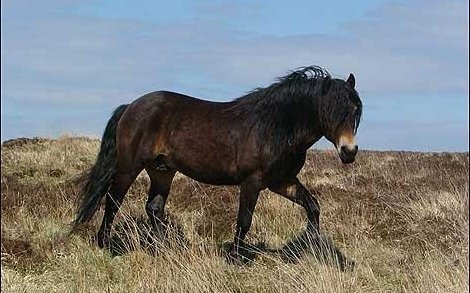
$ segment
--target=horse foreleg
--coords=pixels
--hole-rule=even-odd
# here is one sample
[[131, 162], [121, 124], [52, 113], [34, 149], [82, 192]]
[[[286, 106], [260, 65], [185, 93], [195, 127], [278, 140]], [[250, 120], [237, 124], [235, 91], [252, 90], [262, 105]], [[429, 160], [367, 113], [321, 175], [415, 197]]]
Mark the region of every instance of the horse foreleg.
[[236, 231], [233, 244], [231, 248], [229, 253], [232, 258], [236, 258], [239, 256], [239, 252], [240, 246], [242, 246], [244, 242], [244, 239], [251, 226], [253, 214], [261, 188], [259, 180], [251, 178], [240, 185], [240, 197], [238, 214], [237, 221]]
[[320, 208], [319, 204], [317, 200], [300, 182], [298, 178], [294, 178], [285, 182], [269, 188], [272, 191], [302, 206], [306, 211], [307, 216], [308, 220], [308, 224], [307, 229], [313, 232], [319, 233], [319, 224]]

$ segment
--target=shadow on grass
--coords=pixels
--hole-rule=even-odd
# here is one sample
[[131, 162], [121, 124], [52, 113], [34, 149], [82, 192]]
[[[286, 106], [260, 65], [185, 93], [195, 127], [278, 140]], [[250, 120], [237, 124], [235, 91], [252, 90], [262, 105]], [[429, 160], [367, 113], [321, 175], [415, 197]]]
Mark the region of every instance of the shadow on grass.
[[[308, 255], [314, 256], [316, 260], [323, 264], [327, 264], [336, 266], [342, 271], [350, 270], [351, 272], [354, 269], [355, 263], [352, 259], [347, 259], [338, 247], [336, 247], [332, 241], [323, 235], [306, 231], [304, 231], [296, 237], [288, 242], [282, 247], [279, 249], [273, 249], [268, 247], [265, 242], [260, 242], [254, 245], [250, 244], [244, 244], [239, 251], [240, 259], [234, 262], [237, 263], [248, 264], [255, 260], [258, 256], [263, 255], [276, 256], [281, 258], [285, 263], [296, 263], [304, 257]], [[227, 253], [231, 247], [232, 243], [225, 243], [220, 248]]]
[[140, 218], [132, 218], [116, 226], [113, 234], [111, 237], [109, 249], [113, 256], [118, 256], [137, 250], [142, 250], [150, 254], [155, 255], [164, 247], [176, 247], [183, 248], [188, 246], [189, 242], [185, 236], [182, 227], [172, 220], [167, 220], [164, 222], [160, 223], [157, 229], [153, 228], [148, 219]]
[[343, 271], [348, 270], [353, 270], [355, 265], [354, 261], [346, 258], [346, 257], [336, 245], [330, 239], [323, 235], [315, 233], [309, 232], [306, 230], [290, 241], [285, 244], [281, 249], [275, 250], [269, 250], [269, 252], [275, 253], [281, 256], [282, 259], [286, 262], [296, 262], [304, 256], [309, 254], [314, 256], [321, 263], [336, 265]]
[[[314, 256], [320, 263], [336, 266], [343, 271], [353, 269], [355, 265], [354, 261], [346, 258], [339, 248], [335, 246], [331, 240], [324, 236], [305, 230], [296, 237], [288, 242], [281, 249], [275, 249], [269, 248], [265, 242], [260, 242], [254, 245], [250, 244], [245, 244], [239, 248], [239, 258], [235, 259], [229, 257], [228, 252], [232, 244], [231, 242], [225, 242], [219, 246], [219, 253], [227, 259], [230, 263], [244, 265], [251, 264], [259, 255], [265, 255], [279, 257], [283, 261], [287, 263], [294, 263], [308, 255]], [[173, 220], [168, 220], [160, 224], [157, 230], [153, 229], [148, 220], [143, 218], [134, 218], [126, 221], [116, 227], [112, 237], [109, 248], [113, 256], [119, 256], [139, 249], [153, 255], [158, 253], [163, 247], [184, 248], [189, 246], [189, 241], [185, 236], [182, 227]]]

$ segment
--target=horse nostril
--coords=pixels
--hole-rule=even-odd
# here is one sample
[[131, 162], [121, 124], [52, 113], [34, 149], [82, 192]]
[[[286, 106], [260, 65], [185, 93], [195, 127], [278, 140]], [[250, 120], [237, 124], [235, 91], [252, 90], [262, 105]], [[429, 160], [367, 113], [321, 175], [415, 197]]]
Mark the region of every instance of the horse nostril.
[[352, 154], [356, 155], [358, 151], [358, 147], [359, 146], [355, 145], [351, 153], [354, 153]]
[[352, 148], [350, 148], [346, 146], [341, 146], [341, 153], [343, 153], [345, 155], [351, 156], [352, 154], [352, 156], [356, 155], [356, 154], [358, 150], [358, 146], [356, 145]]

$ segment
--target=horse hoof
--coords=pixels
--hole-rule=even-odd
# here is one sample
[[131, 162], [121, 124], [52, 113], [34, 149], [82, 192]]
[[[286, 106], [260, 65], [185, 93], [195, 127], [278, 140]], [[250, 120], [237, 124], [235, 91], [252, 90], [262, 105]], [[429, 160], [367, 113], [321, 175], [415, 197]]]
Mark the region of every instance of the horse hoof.
[[238, 252], [234, 249], [231, 249], [227, 254], [226, 259], [228, 263], [236, 265], [245, 265], [251, 263], [253, 260], [253, 258], [248, 255], [244, 255], [243, 253], [247, 254], [247, 253], [244, 249], [240, 249]]
[[226, 259], [229, 264], [238, 265], [245, 265], [251, 262], [251, 260], [239, 254], [234, 255], [234, 254], [229, 253], [226, 258]]
[[346, 263], [344, 270], [347, 271], [353, 271], [355, 269], [356, 263], [355, 261], [351, 259], [352, 260], [347, 260]]
[[350, 260], [346, 259], [339, 263], [341, 271], [344, 272], [348, 271], [351, 272], [353, 271], [356, 265], [355, 261], [351, 259]]
[[109, 239], [105, 239], [105, 237], [102, 237], [102, 236], [98, 234], [96, 237], [96, 241], [99, 248], [103, 249], [105, 248], [109, 248], [110, 244], [109, 246]]

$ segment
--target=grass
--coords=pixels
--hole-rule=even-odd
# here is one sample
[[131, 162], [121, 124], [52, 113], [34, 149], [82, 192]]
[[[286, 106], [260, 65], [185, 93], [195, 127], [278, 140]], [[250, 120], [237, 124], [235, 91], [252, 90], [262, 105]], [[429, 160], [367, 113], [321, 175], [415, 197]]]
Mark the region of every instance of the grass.
[[205, 185], [178, 174], [174, 180], [167, 208], [169, 225], [164, 238], [150, 233], [144, 211], [148, 182], [146, 175], [141, 175], [131, 188], [115, 222], [114, 237], [119, 253], [98, 249], [91, 240], [101, 220], [102, 212], [98, 213], [93, 222], [76, 234], [69, 235], [70, 223], [74, 220], [77, 195], [97, 154], [100, 141], [87, 138], [63, 137], [57, 140], [35, 139], [18, 139], [2, 144], [1, 169], [1, 265], [1, 292], [344, 292], [468, 292], [469, 240], [468, 187], [469, 153], [433, 153], [361, 151], [353, 165], [342, 165], [333, 151], [312, 151], [299, 177], [309, 189], [318, 191], [321, 208], [321, 228], [325, 238], [356, 263], [354, 270], [340, 271], [332, 259], [321, 261], [312, 246], [306, 245], [303, 254], [288, 262], [283, 253], [287, 243], [294, 243], [302, 233], [306, 220], [304, 210], [269, 191], [263, 191], [255, 211], [253, 224], [246, 240], [259, 250], [254, 261], [244, 266], [227, 264], [223, 250], [232, 240], [238, 201], [237, 188]]

